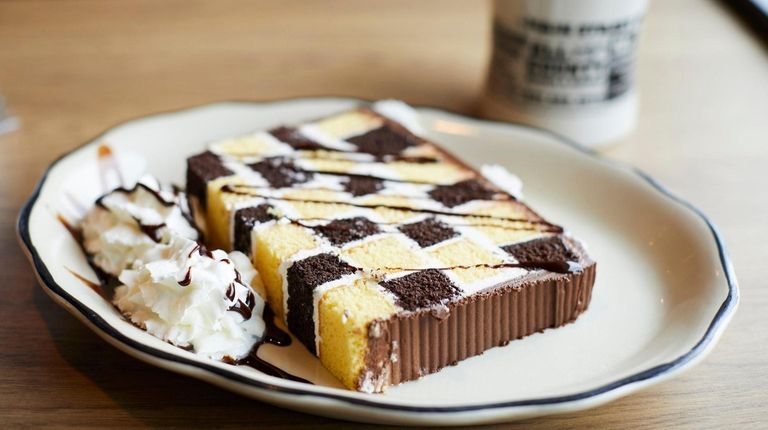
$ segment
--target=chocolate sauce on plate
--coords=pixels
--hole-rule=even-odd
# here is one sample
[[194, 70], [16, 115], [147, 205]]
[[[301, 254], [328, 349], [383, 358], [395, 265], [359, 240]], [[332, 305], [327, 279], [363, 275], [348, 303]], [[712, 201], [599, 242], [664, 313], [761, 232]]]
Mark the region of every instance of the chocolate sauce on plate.
[[292, 342], [289, 334], [277, 327], [274, 321], [275, 315], [269, 307], [265, 307], [263, 317], [266, 326], [264, 334], [261, 340], [254, 345], [250, 352], [246, 357], [236, 360], [229, 357], [225, 357], [224, 361], [230, 364], [249, 366], [266, 374], [284, 379], [311, 384], [312, 382], [287, 372], [272, 364], [258, 357], [258, 351], [261, 346], [265, 344], [270, 344], [283, 347], [289, 346]]

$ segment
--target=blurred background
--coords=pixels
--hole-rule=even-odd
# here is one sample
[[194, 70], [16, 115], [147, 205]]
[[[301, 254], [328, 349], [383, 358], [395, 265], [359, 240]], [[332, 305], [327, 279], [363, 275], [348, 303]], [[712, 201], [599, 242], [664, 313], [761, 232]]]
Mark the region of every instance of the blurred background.
[[[255, 417], [277, 426], [331, 427], [337, 423], [252, 402], [187, 379], [162, 373], [167, 386], [147, 391], [146, 383], [161, 373], [114, 350], [43, 296], [15, 242], [15, 215], [47, 165], [62, 154], [119, 122], [140, 116], [222, 100], [266, 100], [310, 96], [348, 96], [366, 99], [397, 98], [415, 105], [435, 106], [466, 114], [478, 114], [491, 51], [491, 4], [486, 1], [440, 0], [371, 2], [367, 1], [192, 1], [4, 0], [0, 2], [0, 93], [5, 97], [8, 112], [19, 120], [18, 131], [0, 135], [0, 259], [8, 270], [0, 279], [1, 285], [20, 285], [0, 305], [4, 319], [19, 321], [36, 310], [50, 319], [48, 326], [5, 325], [0, 333], [0, 343], [13, 344], [22, 332], [32, 337], [26, 346], [0, 358], [0, 367], [26, 360], [20, 371], [35, 375], [36, 396], [25, 394], [24, 383], [0, 369], [0, 408], [13, 409], [12, 422], [49, 423], [42, 410], [65, 410], [74, 423], [97, 414], [96, 425], [167, 425], [184, 418], [189, 425], [212, 425], [212, 414], [230, 417], [216, 425], [247, 425]], [[768, 374], [764, 363], [768, 341], [761, 318], [768, 301], [765, 280], [768, 198], [768, 46], [757, 15], [755, 29], [725, 3], [713, 0], [652, 0], [641, 31], [637, 66], [639, 113], [636, 129], [601, 152], [640, 167], [708, 213], [721, 228], [733, 254], [744, 297], [739, 314], [720, 345], [701, 367], [681, 378], [591, 412], [565, 417], [583, 425], [623, 426], [626, 414], [661, 423], [685, 424], [685, 417], [696, 414], [698, 427], [764, 421], [766, 412], [751, 407], [766, 400]], [[526, 424], [545, 427], [567, 422], [555, 417]], [[130, 377], [115, 376], [114, 367], [126, 369]], [[69, 394], [80, 387], [92, 397]], [[70, 339], [63, 345], [53, 342], [50, 336]], [[170, 398], [175, 399], [160, 411], [156, 406]]]
[[[259, 100], [318, 95], [354, 96], [367, 99], [398, 98], [413, 104], [437, 106], [463, 113], [477, 113], [490, 55], [491, 3], [484, 1], [390, 1], [384, 3], [349, 1], [303, 2], [263, 1], [168, 1], [136, 0], [111, 2], [75, 1], [2, 1], [0, 7], [0, 93], [6, 97], [9, 110], [25, 124], [19, 138], [47, 145], [25, 145], [25, 149], [50, 151], [53, 143], [63, 151], [116, 123], [137, 116], [220, 100]], [[726, 149], [728, 145], [706, 145], [710, 141], [727, 141], [733, 137], [732, 128], [720, 127], [724, 123], [755, 127], [762, 126], [768, 103], [765, 45], [722, 3], [711, 0], [652, 1], [641, 35], [637, 76], [641, 103], [639, 124], [634, 133], [611, 151], [662, 168], [671, 151], [684, 150], [697, 157], [708, 157], [701, 151]], [[690, 174], [673, 165], [659, 175]], [[40, 169], [28, 169], [28, 175], [36, 175]], [[655, 145], [664, 145], [664, 151], [655, 151]]]

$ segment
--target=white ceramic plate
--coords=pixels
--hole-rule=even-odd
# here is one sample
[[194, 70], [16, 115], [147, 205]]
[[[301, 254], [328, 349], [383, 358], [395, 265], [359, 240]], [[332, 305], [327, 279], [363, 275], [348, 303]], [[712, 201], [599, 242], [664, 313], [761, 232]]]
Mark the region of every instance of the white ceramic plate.
[[699, 362], [713, 347], [736, 309], [738, 298], [737, 282], [717, 230], [701, 212], [674, 196], [640, 171], [605, 159], [546, 132], [520, 126], [482, 121], [428, 108], [418, 109], [421, 123], [430, 137], [473, 164], [500, 163], [519, 175], [525, 183], [526, 200], [543, 215], [563, 225], [585, 241], [598, 265], [597, 282], [589, 309], [574, 324], [527, 337], [418, 380], [392, 388], [381, 396], [344, 391], [296, 341], [290, 348], [264, 347], [264, 357], [290, 372], [316, 382], [314, 386], [271, 377], [254, 370], [206, 360], [154, 338], [124, 320], [109, 303], [73, 275], [72, 271], [95, 279], [75, 241], [55, 218], [58, 213], [72, 219], [77, 209], [73, 201], [89, 203], [101, 192], [96, 146], [106, 144], [112, 148], [128, 181], [147, 171], [166, 181], [184, 184], [185, 158], [202, 150], [211, 140], [322, 116], [360, 104], [358, 100], [321, 98], [261, 103], [228, 102], [146, 117], [117, 126], [53, 163], [22, 210], [18, 226], [20, 238], [47, 293], [110, 343], [141, 360], [283, 407], [343, 419], [396, 424], [430, 424], [453, 425], [485, 423], [591, 408], [675, 375]]

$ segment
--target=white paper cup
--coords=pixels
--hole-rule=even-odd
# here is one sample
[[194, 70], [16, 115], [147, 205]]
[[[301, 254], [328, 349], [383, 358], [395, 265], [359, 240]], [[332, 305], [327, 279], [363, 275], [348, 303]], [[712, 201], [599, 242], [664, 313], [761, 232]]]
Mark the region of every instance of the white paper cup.
[[634, 84], [635, 55], [640, 26], [647, 7], [647, 0], [496, 0], [494, 5], [493, 44], [492, 58], [483, 106], [483, 114], [493, 118], [525, 123], [554, 131], [589, 146], [599, 146], [624, 136], [634, 128], [637, 114], [637, 97]]

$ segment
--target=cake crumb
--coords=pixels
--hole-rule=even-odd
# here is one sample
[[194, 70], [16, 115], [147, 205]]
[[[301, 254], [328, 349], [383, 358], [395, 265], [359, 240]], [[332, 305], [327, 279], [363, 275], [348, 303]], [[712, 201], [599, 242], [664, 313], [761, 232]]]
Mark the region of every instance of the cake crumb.
[[370, 325], [370, 336], [377, 338], [381, 336], [381, 325], [376, 323]]

